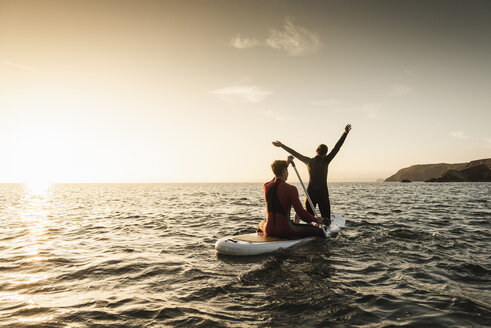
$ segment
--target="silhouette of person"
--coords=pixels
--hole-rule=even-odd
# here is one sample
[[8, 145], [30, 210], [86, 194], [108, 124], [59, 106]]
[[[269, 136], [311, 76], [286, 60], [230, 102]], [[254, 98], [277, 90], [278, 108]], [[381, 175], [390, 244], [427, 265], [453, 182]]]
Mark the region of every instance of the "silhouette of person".
[[[316, 150], [316, 156], [312, 158], [303, 155], [299, 153], [278, 141], [273, 141], [274, 146], [282, 148], [307, 165], [309, 176], [309, 183], [307, 189], [307, 191], [311, 198], [314, 207], [318, 204], [322, 216], [330, 221], [331, 216], [331, 212], [328, 189], [327, 184], [328, 166], [340, 149], [351, 129], [351, 125], [349, 123], [345, 128], [344, 132], [332, 150], [328, 153], [328, 147], [324, 144], [319, 145]], [[312, 215], [314, 212], [306, 198], [305, 205], [306, 208]]]

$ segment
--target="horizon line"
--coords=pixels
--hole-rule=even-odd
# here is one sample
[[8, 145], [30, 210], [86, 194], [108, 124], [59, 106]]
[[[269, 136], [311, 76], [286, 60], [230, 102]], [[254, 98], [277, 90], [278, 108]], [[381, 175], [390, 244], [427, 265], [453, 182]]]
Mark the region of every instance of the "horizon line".
[[[148, 181], [84, 181], [86, 182], [74, 181], [69, 182], [65, 181], [59, 182], [48, 182], [43, 184], [49, 185], [60, 184], [231, 184], [248, 183], [252, 184], [259, 183], [265, 183], [268, 181], [160, 181], [156, 182]], [[328, 181], [328, 183], [360, 183], [367, 182], [365, 183], [376, 182], [381, 182], [386, 179], [380, 179], [376, 180], [370, 179], [359, 180], [340, 180]], [[0, 184], [10, 184], [29, 185], [29, 182], [4, 182], [0, 181]], [[290, 183], [300, 183], [300, 181], [287, 181]]]

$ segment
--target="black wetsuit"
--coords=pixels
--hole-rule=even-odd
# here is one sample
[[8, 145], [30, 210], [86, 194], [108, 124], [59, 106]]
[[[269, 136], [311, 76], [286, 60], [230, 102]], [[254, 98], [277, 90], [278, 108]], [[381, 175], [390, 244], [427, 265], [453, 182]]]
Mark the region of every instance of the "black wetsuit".
[[[345, 131], [330, 153], [323, 157], [317, 156], [311, 158], [302, 155], [287, 146], [283, 145], [281, 147], [298, 159], [307, 165], [309, 176], [309, 182], [307, 190], [314, 206], [318, 204], [322, 217], [330, 219], [331, 213], [328, 189], [327, 184], [328, 166], [340, 149], [346, 138], [347, 134]], [[305, 205], [306, 209], [312, 214], [314, 213], [307, 199], [306, 198]]]

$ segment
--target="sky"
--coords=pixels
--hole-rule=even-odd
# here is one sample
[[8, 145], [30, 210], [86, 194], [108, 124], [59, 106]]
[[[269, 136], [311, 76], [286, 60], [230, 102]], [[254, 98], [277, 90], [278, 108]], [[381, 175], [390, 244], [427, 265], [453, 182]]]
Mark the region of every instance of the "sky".
[[[372, 181], [390, 176], [401, 168], [416, 164], [437, 163], [457, 163], [491, 157], [491, 1], [253, 1], [216, 0], [212, 1], [40, 1], [0, 0], [0, 182], [263, 182], [272, 178], [270, 164], [276, 159], [285, 159], [288, 153], [270, 143], [277, 139], [306, 156], [314, 156], [316, 147], [323, 142], [332, 148], [349, 122], [353, 127], [341, 150], [329, 167], [329, 181]], [[304, 181], [308, 179], [305, 165], [297, 165]], [[298, 181], [290, 171], [290, 181]]]

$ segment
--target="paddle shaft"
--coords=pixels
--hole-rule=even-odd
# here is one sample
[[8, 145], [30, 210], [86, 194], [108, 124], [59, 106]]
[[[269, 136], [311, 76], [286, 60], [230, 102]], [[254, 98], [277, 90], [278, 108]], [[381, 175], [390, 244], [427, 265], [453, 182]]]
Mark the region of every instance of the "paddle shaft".
[[292, 161], [291, 163], [294, 169], [301, 184], [307, 197], [307, 198], [312, 209], [315, 217], [318, 217], [318, 215], [314, 205], [308, 193], [300, 176], [297, 170], [294, 162]]

